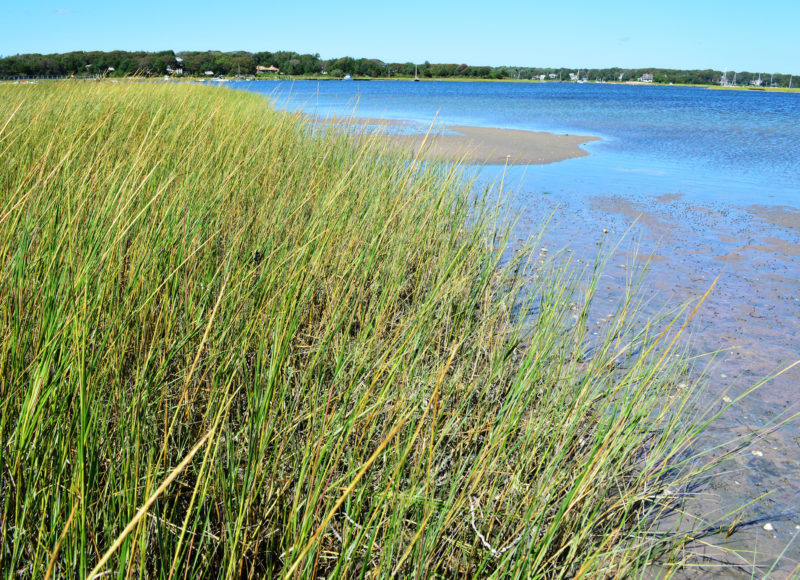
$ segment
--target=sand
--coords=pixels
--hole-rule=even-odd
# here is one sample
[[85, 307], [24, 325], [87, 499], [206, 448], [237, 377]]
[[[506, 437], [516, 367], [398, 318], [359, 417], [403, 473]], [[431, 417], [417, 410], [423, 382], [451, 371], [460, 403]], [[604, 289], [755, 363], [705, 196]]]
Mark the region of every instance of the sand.
[[764, 221], [769, 224], [800, 231], [800, 210], [791, 207], [783, 206], [775, 206], [751, 205], [748, 210], [759, 217]]
[[[698, 312], [692, 318], [680, 348], [688, 348], [699, 373], [706, 364], [707, 387], [697, 392], [696, 408], [717, 410], [769, 375], [773, 378], [720, 415], [694, 450], [717, 449], [713, 453], [731, 453], [724, 466], [714, 471], [709, 487], [695, 491], [679, 515], [687, 522], [698, 516], [700, 526], [741, 508], [742, 522], [733, 535], [704, 538], [701, 548], [706, 556], [731, 561], [736, 559], [728, 549], [739, 549], [751, 555], [754, 570], [767, 570], [782, 553], [773, 577], [797, 577], [800, 546], [791, 540], [800, 525], [800, 439], [797, 420], [755, 437], [750, 448], [738, 449], [734, 437], [750, 437], [757, 428], [771, 423], [776, 425], [800, 410], [800, 363], [796, 367], [800, 342], [800, 208], [761, 205], [737, 207], [727, 203], [702, 202], [675, 194], [652, 197], [596, 196], [589, 199], [591, 212], [584, 213], [584, 200], [577, 200], [563, 226], [571, 249], [582, 243], [591, 249], [591, 235], [602, 227], [611, 231], [611, 242], [638, 218], [627, 252], [625, 241], [609, 264], [630, 264], [633, 252], [654, 252], [664, 259], [651, 263], [641, 292], [654, 298], [647, 313], [658, 313], [657, 306], [700, 298], [719, 275], [717, 282]], [[627, 271], [608, 267], [598, 285], [595, 304], [613, 306], [615, 296], [624, 295]], [[714, 577], [712, 564], [705, 570], [699, 568], [696, 577]], [[679, 324], [688, 318], [687, 310], [677, 320]], [[762, 527], [769, 521], [774, 529]]]
[[588, 153], [579, 146], [599, 139], [594, 137], [571, 135], [561, 135], [545, 132], [465, 126], [450, 126], [446, 129], [458, 134], [433, 134], [427, 137], [423, 135], [395, 135], [390, 138], [395, 145], [415, 153], [420, 152], [425, 159], [451, 161], [458, 161], [469, 164], [504, 165], [528, 165], [545, 164], [588, 155]]
[[[454, 161], [474, 165], [530, 165], [545, 164], [589, 155], [580, 145], [600, 139], [596, 137], [559, 134], [521, 130], [466, 126], [445, 126], [426, 135], [427, 127], [418, 126], [419, 132], [365, 131], [360, 137], [378, 138], [384, 140], [392, 146], [427, 160]], [[414, 127], [412, 123], [388, 119], [351, 119], [335, 118], [318, 120], [319, 122], [358, 125], [366, 127], [383, 126]]]

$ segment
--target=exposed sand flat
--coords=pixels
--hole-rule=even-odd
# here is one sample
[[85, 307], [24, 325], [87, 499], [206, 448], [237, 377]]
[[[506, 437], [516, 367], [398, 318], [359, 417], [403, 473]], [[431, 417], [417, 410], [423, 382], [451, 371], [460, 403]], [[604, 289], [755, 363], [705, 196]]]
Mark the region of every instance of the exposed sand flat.
[[[579, 145], [600, 139], [598, 137], [571, 135], [562, 135], [545, 132], [470, 126], [436, 126], [426, 138], [427, 127], [419, 126], [419, 133], [395, 133], [390, 130], [384, 133], [367, 131], [359, 136], [384, 139], [391, 145], [415, 155], [421, 151], [422, 158], [429, 160], [458, 161], [468, 164], [509, 165], [524, 165], [545, 164], [588, 155]], [[317, 123], [359, 125], [366, 127], [385, 126], [412, 126], [416, 123], [392, 119], [334, 117], [327, 119], [316, 119]]]
[[778, 226], [800, 231], [800, 210], [791, 207], [783, 206], [775, 206], [751, 205], [748, 209], [750, 212], [758, 216], [767, 223]]
[[414, 153], [421, 151], [423, 158], [431, 160], [458, 161], [469, 164], [507, 165], [524, 165], [545, 164], [588, 155], [579, 145], [600, 139], [596, 137], [569, 135], [560, 135], [544, 132], [465, 126], [451, 126], [446, 129], [458, 134], [431, 134], [427, 138], [423, 135], [387, 135], [387, 139], [398, 147]]

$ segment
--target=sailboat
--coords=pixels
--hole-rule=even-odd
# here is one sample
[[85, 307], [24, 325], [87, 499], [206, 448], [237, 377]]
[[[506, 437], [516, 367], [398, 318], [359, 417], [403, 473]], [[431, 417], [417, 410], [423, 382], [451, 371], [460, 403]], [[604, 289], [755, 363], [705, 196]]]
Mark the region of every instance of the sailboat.
[[415, 64], [415, 73], [414, 82], [419, 82], [420, 80], [420, 78], [418, 76], [418, 68]]

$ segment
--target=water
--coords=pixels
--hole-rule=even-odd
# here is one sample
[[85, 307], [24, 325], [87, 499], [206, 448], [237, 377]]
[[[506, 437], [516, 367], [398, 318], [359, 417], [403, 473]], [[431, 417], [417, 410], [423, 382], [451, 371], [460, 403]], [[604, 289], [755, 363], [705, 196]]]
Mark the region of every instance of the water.
[[[230, 83], [231, 87], [269, 94], [277, 107], [326, 117], [356, 115], [361, 117], [405, 120], [424, 131], [436, 117], [439, 126], [470, 125], [599, 136], [602, 140], [586, 145], [589, 156], [541, 166], [477, 168], [483, 181], [503, 179], [516, 198], [514, 209], [521, 215], [513, 238], [518, 245], [538, 230], [543, 218], [555, 212], [545, 243], [550, 249], [569, 248], [571, 258], [590, 260], [604, 238], [615, 242], [624, 235], [635, 243], [623, 243], [603, 277], [593, 332], [602, 333], [604, 317], [625, 283], [633, 251], [653, 257], [646, 286], [649, 313], [701, 296], [719, 275], [716, 287], [691, 326], [695, 355], [719, 351], [708, 374], [708, 387], [702, 404], [716, 410], [760, 379], [800, 360], [800, 94], [745, 91], [722, 91], [683, 87], [556, 83], [533, 84], [473, 82], [300, 82], [288, 83]], [[744, 512], [745, 529], [724, 540], [732, 547], [759, 550], [750, 560], [767, 565], [789, 544], [778, 571], [790, 571], [800, 559], [800, 541], [790, 542], [800, 523], [800, 425], [796, 422], [760, 437], [752, 447], [738, 452], [689, 510], [712, 522], [770, 490], [771, 494], [749, 505]], [[726, 441], [769, 423], [779, 421], [800, 409], [800, 364], [727, 411], [706, 435], [705, 445], [733, 449]], [[762, 529], [768, 521], [775, 530]]]
[[[716, 91], [693, 87], [633, 86], [615, 84], [447, 82], [330, 82], [300, 81], [292, 83], [230, 83], [233, 87], [269, 93], [280, 108], [298, 109], [325, 117], [354, 114], [363, 117], [411, 120], [427, 127], [435, 117], [444, 125], [471, 125], [599, 136], [603, 141], [586, 146], [594, 154], [586, 161], [570, 164], [578, 178], [590, 178], [610, 192], [622, 186], [649, 188], [655, 180], [659, 191], [679, 189], [711, 199], [788, 204], [800, 204], [800, 98], [799, 94], [747, 91]], [[548, 182], [565, 172], [561, 168], [539, 171]]]

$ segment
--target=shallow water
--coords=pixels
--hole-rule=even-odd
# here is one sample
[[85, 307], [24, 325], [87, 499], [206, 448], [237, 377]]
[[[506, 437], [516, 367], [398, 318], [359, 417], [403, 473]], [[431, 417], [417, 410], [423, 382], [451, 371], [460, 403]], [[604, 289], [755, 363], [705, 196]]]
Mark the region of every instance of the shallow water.
[[[690, 327], [693, 355], [717, 352], [707, 372], [708, 385], [701, 404], [717, 410], [761, 379], [800, 360], [800, 94], [708, 90], [700, 88], [557, 83], [536, 84], [437, 82], [300, 82], [229, 83], [232, 87], [270, 94], [277, 106], [327, 117], [346, 115], [414, 121], [424, 128], [435, 118], [445, 126], [458, 124], [547, 131], [598, 136], [603, 140], [586, 145], [589, 156], [548, 165], [506, 168], [489, 166], [478, 169], [481, 181], [504, 181], [506, 189], [516, 193], [514, 209], [520, 216], [514, 235], [518, 244], [538, 231], [544, 217], [555, 213], [543, 245], [553, 251], [567, 247], [573, 259], [592, 260], [598, 243], [626, 237], [603, 277], [593, 326], [602, 333], [604, 308], [613, 313], [612, 305], [630, 272], [631, 253], [652, 256], [646, 286], [648, 315], [700, 296], [720, 276], [712, 293]], [[736, 453], [709, 489], [696, 498], [690, 509], [710, 522], [768, 492], [744, 510], [745, 527], [723, 542], [734, 548], [757, 550], [741, 573], [758, 575], [767, 568], [753, 568], [751, 563], [768, 564], [788, 545], [779, 570], [790, 571], [800, 559], [800, 513], [800, 422], [795, 422], [758, 438], [752, 446]], [[800, 409], [800, 364], [771, 381], [724, 413], [702, 440], [709, 447], [720, 445], [719, 454], [735, 446], [728, 441], [766, 424], [778, 422]], [[698, 369], [713, 357], [700, 357]], [[762, 529], [769, 521], [774, 530]]]

